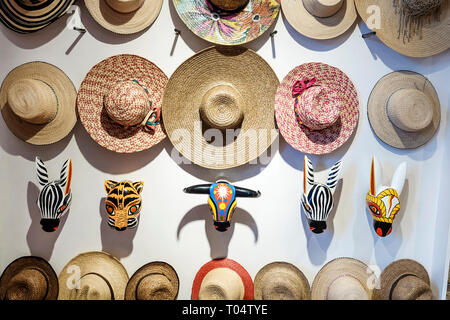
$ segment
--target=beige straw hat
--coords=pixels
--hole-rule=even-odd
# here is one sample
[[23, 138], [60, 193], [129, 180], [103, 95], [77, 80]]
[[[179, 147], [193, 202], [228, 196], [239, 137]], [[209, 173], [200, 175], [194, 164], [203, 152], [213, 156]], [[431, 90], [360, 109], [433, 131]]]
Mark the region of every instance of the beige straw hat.
[[5, 78], [0, 89], [0, 107], [5, 123], [15, 136], [31, 144], [38, 145], [45, 145], [57, 142], [69, 134], [77, 122], [76, 105], [76, 90], [72, 82], [62, 70], [50, 64], [43, 62], [31, 62], [19, 66], [12, 70]]
[[[355, 4], [360, 15], [369, 28], [376, 32], [377, 37], [388, 46], [394, 50], [404, 55], [414, 57], [428, 57], [442, 52], [450, 48], [450, 2], [447, 0], [358, 0]], [[370, 8], [379, 8], [380, 25], [374, 24], [374, 10]], [[437, 11], [435, 6], [441, 4]]]
[[368, 287], [370, 273], [367, 265], [357, 259], [349, 258], [337, 258], [325, 264], [316, 276], [313, 282], [311, 292], [311, 298], [314, 300], [371, 300], [373, 290]]
[[164, 262], [151, 262], [138, 269], [133, 275], [128, 282], [125, 293], [125, 300], [174, 300], [177, 296], [179, 288], [179, 279], [177, 274], [173, 267]]
[[69, 261], [59, 275], [59, 293], [58, 300], [123, 300], [127, 283], [129, 278], [126, 270], [122, 264], [115, 258], [108, 253], [94, 251], [96, 252], [88, 252], [80, 254]]
[[118, 34], [132, 34], [141, 31], [149, 26], [155, 21], [159, 14], [164, 0], [85, 0], [85, 4], [92, 17], [104, 28]]
[[[244, 164], [260, 156], [272, 143], [276, 137], [274, 114], [274, 98], [279, 82], [277, 76], [268, 64], [257, 54], [252, 50], [241, 47], [212, 47], [203, 50], [191, 57], [178, 67], [170, 78], [165, 91], [163, 99], [162, 115], [167, 135], [177, 150], [189, 160], [203, 167], [214, 169], [222, 169], [234, 167]], [[209, 128], [221, 130], [223, 141], [228, 144], [210, 143], [204, 138], [202, 131]], [[226, 129], [230, 129], [236, 136], [233, 142], [227, 141]], [[241, 129], [238, 134], [237, 129]]]
[[329, 39], [334, 38], [342, 34], [352, 26], [356, 20], [357, 16], [354, 0], [282, 0], [282, 10], [289, 24], [297, 31], [307, 37], [314, 39]]
[[390, 145], [397, 148], [406, 149], [416, 148], [424, 144], [433, 137], [439, 126], [440, 120], [440, 104], [438, 96], [435, 89], [429, 80], [422, 75], [411, 71], [397, 71], [386, 75], [380, 79], [373, 89], [368, 101], [368, 118], [374, 132], [381, 140]]
[[296, 267], [293, 264], [285, 262], [273, 262], [268, 264], [258, 271], [254, 281], [255, 300], [308, 300], [311, 298], [310, 287], [309, 283], [304, 274]]

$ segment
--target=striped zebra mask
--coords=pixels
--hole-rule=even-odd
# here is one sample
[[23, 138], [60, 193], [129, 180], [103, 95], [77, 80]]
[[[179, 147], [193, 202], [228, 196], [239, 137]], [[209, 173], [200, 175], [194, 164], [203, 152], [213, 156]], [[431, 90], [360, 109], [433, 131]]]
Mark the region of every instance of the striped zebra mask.
[[43, 161], [38, 157], [36, 157], [35, 161], [38, 180], [40, 187], [40, 193], [37, 202], [41, 215], [40, 223], [44, 231], [48, 232], [52, 232], [58, 229], [61, 217], [69, 210], [72, 198], [71, 188], [72, 166], [71, 159], [66, 160], [63, 165], [60, 174], [60, 179], [49, 182], [47, 170]]
[[323, 232], [327, 228], [326, 221], [333, 207], [333, 195], [338, 182], [342, 161], [337, 162], [329, 171], [327, 182], [326, 184], [316, 183], [314, 179], [314, 169], [311, 161], [306, 156], [304, 157], [303, 180], [304, 191], [302, 195], [302, 203], [305, 214], [308, 220], [310, 230], [313, 232], [318, 234]]

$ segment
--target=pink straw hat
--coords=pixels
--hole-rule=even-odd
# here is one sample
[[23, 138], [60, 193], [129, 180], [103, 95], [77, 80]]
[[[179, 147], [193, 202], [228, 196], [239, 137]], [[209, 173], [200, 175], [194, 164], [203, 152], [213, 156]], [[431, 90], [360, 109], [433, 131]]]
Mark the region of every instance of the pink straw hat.
[[275, 113], [278, 126], [285, 140], [294, 148], [302, 152], [310, 154], [325, 154], [333, 151], [344, 144], [352, 134], [358, 122], [359, 114], [359, 100], [355, 86], [345, 73], [335, 67], [322, 63], [307, 63], [296, 67], [288, 73], [279, 86], [275, 98]]

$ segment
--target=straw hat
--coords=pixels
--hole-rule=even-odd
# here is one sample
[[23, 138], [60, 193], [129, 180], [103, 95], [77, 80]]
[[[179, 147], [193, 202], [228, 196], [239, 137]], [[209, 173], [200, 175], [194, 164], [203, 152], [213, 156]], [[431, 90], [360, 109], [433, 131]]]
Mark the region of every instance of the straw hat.
[[234, 260], [225, 258], [221, 259], [213, 260], [203, 265], [197, 273], [193, 283], [192, 292], [192, 300], [253, 300], [254, 292], [254, 288], [252, 278], [244, 268]]
[[177, 296], [179, 288], [179, 281], [177, 273], [172, 266], [164, 262], [151, 262], [138, 269], [129, 280], [125, 292], [125, 300], [174, 300]]
[[167, 82], [167, 76], [156, 65], [144, 58], [135, 55], [123, 54], [110, 57], [100, 62], [89, 71], [81, 85], [78, 93], [77, 104], [81, 122], [94, 140], [102, 146], [113, 151], [123, 153], [130, 153], [145, 150], [155, 145], [166, 137], [160, 122], [160, 114], [162, 95]]
[[129, 278], [126, 270], [119, 260], [108, 254], [103, 252], [87, 252], [78, 255], [68, 262], [59, 275], [59, 293], [58, 300], [123, 300], [127, 283]]
[[[273, 105], [276, 89], [279, 83], [276, 75], [269, 65], [257, 54], [252, 50], [240, 47], [212, 47], [203, 50], [187, 60], [176, 69], [169, 80], [164, 95], [162, 112], [166, 131], [169, 138], [179, 152], [189, 160], [203, 167], [214, 169], [224, 169], [238, 166], [257, 158], [269, 147], [276, 138], [275, 123], [273, 115]], [[220, 136], [228, 144], [208, 143], [201, 131], [208, 128], [219, 129], [224, 134]], [[235, 133], [236, 137], [233, 142], [227, 141], [227, 129]], [[240, 134], [235, 130], [241, 129]]]
[[301, 271], [292, 264], [285, 262], [273, 262], [268, 264], [258, 271], [254, 281], [255, 293], [255, 300], [308, 300], [311, 298], [309, 282]]
[[59, 18], [64, 15], [75, 0], [55, 0], [51, 1], [43, 0], [11, 0], [7, 1], [0, 1], [0, 21], [8, 28], [19, 33], [29, 33], [37, 31], [45, 27]]
[[314, 39], [329, 39], [334, 38], [342, 34], [352, 26], [356, 20], [357, 16], [354, 0], [282, 0], [282, 10], [288, 22], [296, 31], [305, 36]]
[[162, 8], [163, 0], [153, 0], [149, 1], [139, 0], [84, 0], [86, 7], [93, 18], [104, 28], [118, 34], [132, 34], [143, 30], [152, 24], [158, 16]]
[[255, 39], [267, 31], [276, 19], [279, 13], [280, 5], [278, 1], [274, 0], [236, 0], [232, 1], [216, 0], [197, 1], [187, 0], [173, 0], [174, 6], [181, 19], [192, 32], [203, 39], [213, 43], [225, 45], [237, 45], [246, 43]]
[[76, 107], [76, 90], [72, 82], [62, 70], [50, 64], [43, 62], [31, 62], [19, 66], [9, 72], [4, 80], [0, 89], [0, 107], [5, 123], [15, 136], [31, 144], [38, 145], [45, 145], [57, 142], [69, 134], [77, 122]]
[[370, 273], [368, 272], [369, 268], [366, 264], [356, 259], [350, 258], [337, 258], [324, 265], [315, 278], [312, 285], [311, 294], [313, 300], [370, 300], [372, 297], [372, 289], [369, 289], [368, 285]]
[[[450, 2], [437, 0], [360, 0], [355, 3], [360, 15], [369, 28], [376, 32], [377, 37], [388, 46], [394, 50], [404, 55], [414, 57], [427, 57], [446, 51], [450, 46]], [[380, 26], [373, 26], [373, 11], [368, 9], [375, 4], [379, 9]], [[419, 11], [417, 15], [412, 9], [411, 16], [404, 13], [401, 7], [404, 5], [409, 6], [414, 9]], [[440, 3], [440, 7], [437, 11], [434, 6]], [[419, 12], [431, 12], [424, 15]]]
[[359, 100], [355, 86], [345, 73], [335, 67], [322, 63], [313, 63], [301, 64], [289, 72], [278, 87], [275, 100], [275, 113], [278, 126], [285, 140], [294, 148], [302, 152], [310, 154], [324, 154], [329, 153], [341, 146], [349, 139], [356, 127], [359, 116]]
[[58, 295], [58, 279], [56, 274], [52, 267], [47, 261], [42, 258], [33, 256], [25, 256], [15, 260], [6, 267], [0, 279], [0, 300], [56, 300]]
[[424, 144], [433, 137], [439, 126], [440, 120], [440, 104], [438, 96], [435, 89], [429, 80], [422, 75], [411, 71], [397, 71], [386, 75], [380, 79], [373, 89], [368, 101], [368, 116], [372, 129], [379, 138], [386, 143], [394, 147], [404, 149], [416, 148]]

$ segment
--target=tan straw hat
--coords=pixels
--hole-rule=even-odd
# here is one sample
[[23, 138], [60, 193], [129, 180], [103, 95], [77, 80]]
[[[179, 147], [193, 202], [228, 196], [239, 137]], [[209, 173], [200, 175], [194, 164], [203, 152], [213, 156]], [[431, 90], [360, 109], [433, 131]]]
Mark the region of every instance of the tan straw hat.
[[282, 0], [282, 10], [287, 20], [292, 27], [300, 33], [307, 37], [314, 39], [329, 39], [334, 38], [342, 34], [352, 26], [356, 20], [357, 16], [354, 0]]
[[16, 259], [6, 267], [0, 279], [0, 300], [56, 300], [58, 296], [58, 279], [56, 273], [48, 262], [40, 257], [31, 256], [27, 256]]
[[310, 287], [309, 283], [305, 276], [297, 267], [290, 263], [284, 262], [273, 262], [268, 264], [258, 271], [254, 281], [255, 295], [255, 300], [308, 300], [311, 298]]
[[125, 300], [174, 300], [177, 296], [179, 288], [179, 279], [177, 274], [173, 267], [164, 262], [151, 262], [138, 269], [133, 275], [128, 282], [125, 293]]
[[[414, 57], [428, 57], [442, 52], [450, 48], [450, 2], [447, 0], [357, 0], [356, 5], [357, 9], [362, 18], [369, 28], [376, 32], [377, 37], [392, 49], [404, 55]], [[376, 17], [379, 18], [379, 26], [374, 19], [373, 12], [380, 12]], [[379, 11], [372, 9], [377, 7]]]
[[[189, 160], [203, 167], [214, 169], [223, 169], [239, 166], [257, 158], [272, 144], [276, 137], [274, 114], [274, 98], [279, 81], [273, 70], [261, 57], [252, 50], [240, 47], [211, 47], [199, 52], [179, 66], [170, 78], [164, 93], [162, 113], [167, 134], [177, 150]], [[201, 131], [210, 128], [214, 129], [212, 135], [218, 134], [226, 144], [208, 142]], [[232, 141], [227, 141], [228, 128], [237, 137]]]
[[422, 75], [411, 71], [397, 71], [386, 75], [380, 79], [373, 89], [368, 101], [368, 118], [374, 132], [384, 142], [394, 147], [404, 149], [416, 148], [424, 144], [433, 137], [439, 126], [440, 120], [440, 104], [438, 96], [435, 89], [429, 80]]
[[104, 28], [118, 34], [132, 34], [141, 31], [149, 26], [155, 21], [159, 14], [164, 0], [85, 0], [85, 4], [92, 17]]
[[337, 258], [324, 265], [315, 278], [312, 285], [311, 296], [313, 300], [371, 300], [373, 290], [368, 287], [370, 273], [367, 265], [357, 259], [349, 258]]
[[59, 275], [59, 293], [58, 300], [123, 300], [127, 283], [129, 278], [126, 270], [119, 260], [108, 254], [103, 252], [87, 252], [78, 255], [68, 262]]
[[12, 70], [5, 78], [0, 89], [0, 107], [5, 122], [9, 129], [19, 138], [31, 144], [38, 145], [44, 145], [54, 143], [62, 139], [70, 133], [77, 121], [76, 108], [76, 90], [72, 82], [62, 70], [50, 64], [43, 62], [31, 62], [19, 66]]

